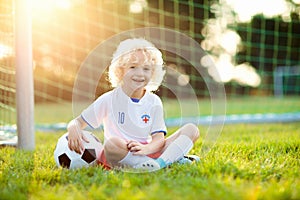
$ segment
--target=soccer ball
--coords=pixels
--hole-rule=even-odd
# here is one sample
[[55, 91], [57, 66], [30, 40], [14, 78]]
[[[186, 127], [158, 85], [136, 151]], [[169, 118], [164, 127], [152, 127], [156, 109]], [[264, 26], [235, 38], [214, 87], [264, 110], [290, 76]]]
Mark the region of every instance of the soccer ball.
[[83, 130], [82, 132], [89, 142], [90, 143], [87, 143], [83, 141], [84, 149], [83, 153], [78, 155], [75, 151], [71, 151], [68, 146], [68, 133], [67, 133], [63, 135], [59, 138], [54, 152], [54, 156], [57, 166], [59, 166], [70, 169], [80, 168], [84, 167], [88, 167], [96, 164], [97, 163], [97, 159], [100, 153], [103, 148], [103, 146], [97, 138], [91, 133]]

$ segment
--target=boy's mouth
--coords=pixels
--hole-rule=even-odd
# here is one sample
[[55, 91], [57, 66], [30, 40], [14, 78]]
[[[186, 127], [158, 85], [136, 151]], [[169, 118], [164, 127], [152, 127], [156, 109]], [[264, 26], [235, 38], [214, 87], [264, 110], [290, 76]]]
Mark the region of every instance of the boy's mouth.
[[144, 79], [131, 79], [135, 82], [141, 83], [145, 81]]

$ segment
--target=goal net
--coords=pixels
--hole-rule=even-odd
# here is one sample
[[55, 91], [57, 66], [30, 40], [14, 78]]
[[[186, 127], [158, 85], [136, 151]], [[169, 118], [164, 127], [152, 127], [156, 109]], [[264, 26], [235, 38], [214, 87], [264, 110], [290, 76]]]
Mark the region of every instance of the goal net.
[[[225, 84], [226, 95], [235, 97], [256, 95], [273, 96], [277, 91], [282, 95], [300, 95], [299, 74], [288, 70], [281, 70], [283, 66], [289, 66], [299, 73], [300, 40], [299, 1], [276, 1], [269, 5], [265, 2], [255, 1], [211, 1], [207, 0], [187, 1], [156, 0], [152, 1], [142, 0], [116, 1], [104, 0], [32, 0], [32, 19], [35, 103], [51, 102], [58, 103], [72, 101], [73, 87], [80, 67], [89, 54], [100, 44], [125, 31], [149, 27], [156, 27], [170, 29], [179, 32], [196, 41], [209, 56], [199, 60], [203, 69], [202, 76], [189, 61], [177, 54], [162, 50], [169, 71], [166, 78], [178, 92], [185, 93], [184, 85], [190, 84], [197, 98], [211, 98], [206, 84], [212, 82]], [[15, 124], [15, 90], [14, 37], [14, 0], [0, 0], [0, 130], [2, 135], [7, 125]], [[79, 91], [88, 98], [94, 98], [111, 89], [104, 72], [97, 85], [95, 93], [91, 97], [88, 91]], [[174, 93], [168, 87], [161, 87], [158, 92], [163, 98], [174, 98]], [[189, 45], [183, 46], [178, 46], [182, 41], [178, 41], [171, 45], [184, 49], [189, 49]], [[93, 86], [95, 84], [92, 80], [86, 80], [85, 84]], [[168, 36], [161, 32], [161, 37], [168, 41]], [[212, 61], [214, 68], [210, 67]]]

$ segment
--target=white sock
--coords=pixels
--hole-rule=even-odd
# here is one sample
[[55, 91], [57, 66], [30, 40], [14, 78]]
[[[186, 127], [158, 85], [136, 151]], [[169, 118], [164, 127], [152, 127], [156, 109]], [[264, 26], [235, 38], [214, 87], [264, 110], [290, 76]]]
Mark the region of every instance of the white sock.
[[128, 152], [128, 154], [118, 163], [122, 165], [122, 166], [129, 167], [134, 167], [141, 163], [147, 162], [148, 161], [153, 159], [147, 156], [134, 155], [130, 152]]
[[191, 150], [193, 146], [193, 142], [192, 141], [188, 136], [184, 135], [181, 135], [171, 143], [159, 158], [163, 160], [164, 161], [166, 165], [172, 164], [174, 162], [179, 160]]

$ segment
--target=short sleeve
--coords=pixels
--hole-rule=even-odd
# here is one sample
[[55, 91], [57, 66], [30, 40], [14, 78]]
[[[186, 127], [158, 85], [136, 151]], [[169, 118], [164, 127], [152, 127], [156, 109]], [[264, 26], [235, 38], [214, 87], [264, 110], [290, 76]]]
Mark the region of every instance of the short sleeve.
[[103, 119], [106, 117], [107, 113], [107, 109], [109, 98], [110, 97], [106, 94], [105, 94], [101, 96], [90, 105], [89, 107], [84, 110], [81, 114], [82, 119], [92, 128], [97, 128], [103, 123]]
[[158, 132], [164, 132], [165, 136], [167, 132], [167, 130], [164, 119], [164, 115], [163, 106], [161, 100], [157, 97], [156, 101], [156, 105], [152, 108], [154, 108], [154, 118], [151, 131], [151, 134], [154, 134]]

